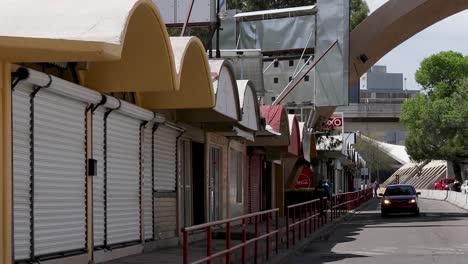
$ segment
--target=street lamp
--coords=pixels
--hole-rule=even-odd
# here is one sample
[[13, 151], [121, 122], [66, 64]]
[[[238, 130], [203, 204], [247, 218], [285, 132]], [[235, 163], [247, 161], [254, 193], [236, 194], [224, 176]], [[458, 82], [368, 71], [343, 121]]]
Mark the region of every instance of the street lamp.
[[404, 81], [404, 86], [405, 94], [406, 98], [408, 98], [407, 89], [406, 83], [407, 79], [405, 76]]

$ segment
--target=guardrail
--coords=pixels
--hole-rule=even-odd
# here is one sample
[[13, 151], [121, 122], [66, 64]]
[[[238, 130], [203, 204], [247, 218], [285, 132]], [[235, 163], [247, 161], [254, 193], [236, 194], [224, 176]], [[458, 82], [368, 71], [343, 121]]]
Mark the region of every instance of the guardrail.
[[[270, 236], [275, 235], [275, 251], [278, 255], [279, 233], [279, 208], [270, 210], [254, 213], [232, 218], [184, 228], [182, 228], [183, 240], [183, 264], [189, 264], [189, 259], [188, 251], [189, 245], [189, 232], [192, 232], [200, 230], [205, 230], [206, 234], [207, 242], [206, 250], [207, 249], [206, 257], [196, 261], [191, 264], [206, 263], [210, 264], [213, 259], [223, 256], [225, 256], [226, 263], [231, 263], [231, 252], [238, 249], [242, 249], [242, 263], [246, 263], [246, 246], [254, 242], [254, 263], [257, 263], [258, 257], [258, 241], [264, 239], [266, 240], [266, 258], [269, 259], [270, 249]], [[225, 250], [214, 253], [212, 251], [212, 232], [214, 226], [219, 226], [221, 225], [225, 225], [226, 233]], [[231, 246], [231, 226], [233, 222], [237, 222], [242, 220], [242, 242], [234, 246]], [[249, 219], [254, 219], [255, 231], [255, 237], [251, 239], [247, 239], [247, 224]], [[261, 218], [265, 218], [266, 222], [266, 233], [261, 235], [259, 233], [259, 225]], [[274, 230], [270, 230], [270, 219], [275, 214], [275, 225]]]
[[[266, 244], [265, 247], [265, 259], [269, 260], [271, 252], [271, 236], [275, 238], [274, 251], [278, 255], [280, 239], [279, 241], [280, 230], [284, 230], [279, 225], [279, 208], [270, 210], [248, 214], [237, 217], [202, 224], [181, 229], [183, 237], [183, 264], [189, 264], [189, 234], [197, 232], [197, 236], [201, 232], [206, 234], [206, 256], [192, 262], [192, 264], [205, 263], [211, 264], [214, 259], [221, 257], [225, 257], [225, 263], [231, 263], [231, 255], [233, 251], [241, 249], [241, 263], [246, 263], [247, 257], [247, 246], [253, 243], [253, 262], [257, 264], [259, 255], [259, 241], [264, 240]], [[333, 221], [347, 212], [356, 208], [365, 202], [372, 198], [372, 189], [361, 190], [363, 191], [345, 193], [332, 196], [329, 201], [326, 197], [288, 206], [286, 207], [286, 223], [284, 227], [286, 238], [286, 248], [289, 248], [291, 244], [295, 245], [297, 236], [298, 240], [305, 238], [327, 223], [329, 219]], [[217, 252], [213, 252], [213, 232], [215, 226], [222, 226], [225, 231], [225, 242], [224, 249]], [[231, 230], [235, 223], [241, 222], [241, 242], [232, 246]], [[254, 224], [253, 238], [247, 239], [247, 226], [249, 222]], [[260, 233], [259, 226], [262, 220], [265, 225], [262, 235]]]

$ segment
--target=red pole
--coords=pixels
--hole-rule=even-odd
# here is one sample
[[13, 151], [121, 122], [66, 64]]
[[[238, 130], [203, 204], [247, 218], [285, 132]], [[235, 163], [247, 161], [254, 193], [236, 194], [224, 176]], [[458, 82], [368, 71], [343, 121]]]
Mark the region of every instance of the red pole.
[[299, 222], [300, 222], [298, 226], [298, 239], [300, 242], [302, 235], [302, 225], [301, 220], [302, 222], [302, 206], [300, 206], [299, 209]]
[[290, 209], [289, 207], [285, 208], [287, 209], [286, 216], [286, 241], [287, 249], [289, 249], [290, 242], [289, 239], [290, 226], [289, 224], [290, 212], [289, 214]]
[[[228, 250], [230, 249], [231, 231], [231, 223], [229, 222], [227, 223], [226, 224], [226, 249]], [[226, 256], [225, 258], [226, 264], [230, 264], [231, 262], [230, 257], [230, 251], [228, 251], [226, 252]]]
[[276, 239], [275, 248], [276, 253], [277, 255], [279, 251], [278, 251], [279, 235], [279, 211], [276, 211], [276, 217], [275, 221], [276, 231], [277, 231], [275, 235], [275, 241]]
[[243, 242], [242, 251], [242, 264], [245, 264], [246, 262], [246, 244], [245, 246], [247, 236], [246, 233], [246, 224], [247, 220], [248, 219], [244, 218], [242, 220], [242, 244]]
[[[211, 257], [212, 251], [212, 241], [211, 226], [209, 226], [206, 228], [207, 234], [207, 257]], [[211, 263], [211, 259], [210, 258], [207, 262], [207, 264], [209, 264]]]
[[[270, 247], [270, 237], [269, 235], [266, 238], [266, 257], [267, 261], [269, 259]], [[266, 233], [268, 234], [270, 233], [270, 214], [268, 211], [266, 221]]]
[[183, 236], [183, 264], [188, 264], [188, 234], [184, 227], [182, 230]]
[[[258, 241], [257, 239], [254, 243], [254, 250], [255, 248], [254, 257], [254, 263], [257, 264], [258, 262]], [[255, 217], [255, 238], [258, 238], [259, 234], [259, 225], [258, 227], [259, 221], [259, 217], [257, 214]]]
[[295, 211], [296, 213], [296, 207], [294, 207], [293, 210], [293, 224], [292, 228], [293, 236], [293, 245], [295, 245], [295, 235], [296, 237], [295, 229], [296, 215]]

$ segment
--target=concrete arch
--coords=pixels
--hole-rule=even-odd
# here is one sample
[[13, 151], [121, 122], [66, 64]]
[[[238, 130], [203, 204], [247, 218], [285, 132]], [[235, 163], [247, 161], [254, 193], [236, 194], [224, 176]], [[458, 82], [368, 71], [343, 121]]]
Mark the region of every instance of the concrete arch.
[[176, 90], [177, 86], [173, 55], [166, 28], [157, 8], [151, 0], [83, 0], [78, 2], [70, 1], [40, 0], [42, 1], [24, 0], [22, 1], [0, 1], [0, 8], [0, 60], [11, 62], [89, 62], [85, 73], [84, 84], [89, 87], [102, 92], [123, 92], [165, 90]]
[[259, 110], [260, 112], [258, 101], [256, 95], [255, 89], [253, 83], [249, 80], [237, 80], [237, 83], [241, 108], [242, 117], [240, 123], [244, 127], [249, 129], [253, 131], [258, 131], [260, 128], [260, 115]]
[[[393, 49], [419, 32], [436, 23], [448, 17], [464, 10], [468, 8], [468, 1], [464, 0], [453, 0], [449, 1], [437, 0], [390, 0], [374, 12], [352, 31], [350, 35], [350, 84], [354, 83], [373, 65], [385, 55]], [[361, 59], [362, 54], [367, 57], [367, 61]]]
[[199, 39], [195, 37], [171, 37], [170, 39], [174, 55], [173, 57], [177, 73], [179, 87], [178, 91], [172, 92], [144, 92], [140, 93], [140, 98], [143, 107], [150, 109], [173, 109], [196, 108], [211, 108], [215, 106], [215, 96], [211, 76], [210, 68], [205, 50], [203, 45]]

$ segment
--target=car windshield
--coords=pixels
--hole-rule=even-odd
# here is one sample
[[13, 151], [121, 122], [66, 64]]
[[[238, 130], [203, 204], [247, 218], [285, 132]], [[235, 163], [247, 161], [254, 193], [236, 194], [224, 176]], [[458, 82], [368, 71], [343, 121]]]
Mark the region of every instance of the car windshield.
[[415, 194], [414, 189], [410, 186], [398, 186], [396, 187], [388, 187], [386, 190], [384, 195], [386, 196], [390, 196], [407, 195], [413, 195]]

